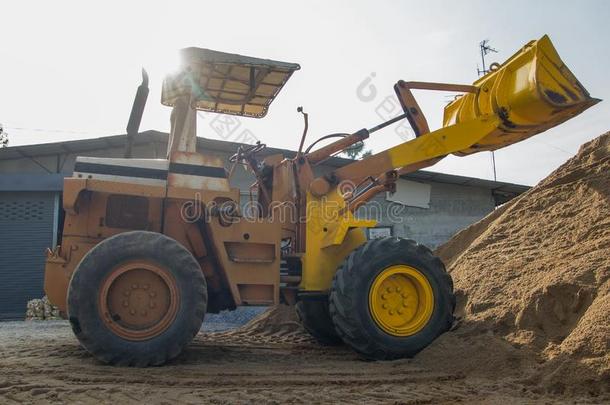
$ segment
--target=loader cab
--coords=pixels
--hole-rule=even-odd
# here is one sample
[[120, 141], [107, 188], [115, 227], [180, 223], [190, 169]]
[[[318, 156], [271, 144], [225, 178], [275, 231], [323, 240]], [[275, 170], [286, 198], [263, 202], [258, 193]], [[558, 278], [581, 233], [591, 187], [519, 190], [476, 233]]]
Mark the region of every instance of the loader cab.
[[[251, 57], [192, 47], [181, 50], [180, 54], [181, 64], [178, 70], [167, 76], [163, 81], [161, 103], [172, 108], [171, 123], [171, 131], [168, 143], [167, 156], [171, 166], [177, 163], [176, 158], [180, 156], [187, 163], [192, 160], [210, 161], [215, 159], [210, 156], [201, 156], [196, 153], [196, 111], [202, 111], [253, 118], [261, 118], [266, 115], [271, 104], [293, 73], [301, 68], [298, 64]], [[242, 164], [251, 168], [259, 181], [256, 165], [253, 160], [247, 161], [247, 157], [261, 151], [265, 145], [257, 144], [239, 149], [231, 162], [222, 162], [233, 166], [229, 171], [229, 176], [236, 164]], [[230, 133], [235, 120], [229, 118], [219, 121], [218, 127], [214, 128], [219, 136], [226, 139], [225, 134]], [[217, 167], [219, 162], [210, 165]]]

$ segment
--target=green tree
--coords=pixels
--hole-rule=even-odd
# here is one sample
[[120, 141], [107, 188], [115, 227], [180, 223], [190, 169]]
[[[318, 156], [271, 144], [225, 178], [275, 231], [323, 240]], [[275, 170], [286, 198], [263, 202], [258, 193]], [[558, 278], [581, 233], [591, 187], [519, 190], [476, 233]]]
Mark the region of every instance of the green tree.
[[0, 124], [0, 148], [2, 148], [7, 147], [9, 142], [8, 135], [4, 130], [3, 126], [4, 125]]
[[360, 141], [362, 142], [358, 142], [351, 146], [345, 149], [345, 151], [341, 153], [347, 155], [350, 159], [364, 158], [369, 156], [373, 154], [371, 150], [364, 150], [364, 142]]

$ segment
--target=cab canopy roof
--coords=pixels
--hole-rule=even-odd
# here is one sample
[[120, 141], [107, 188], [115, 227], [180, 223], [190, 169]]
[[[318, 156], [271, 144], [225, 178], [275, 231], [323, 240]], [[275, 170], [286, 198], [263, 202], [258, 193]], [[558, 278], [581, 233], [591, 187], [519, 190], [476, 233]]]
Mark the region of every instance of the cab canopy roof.
[[173, 106], [177, 99], [182, 96], [190, 96], [196, 109], [206, 111], [243, 116], [260, 118], [266, 115], [269, 106], [293, 73], [301, 67], [297, 64], [244, 56], [200, 48], [183, 48], [180, 53], [182, 63], [178, 72], [167, 76], [164, 80], [162, 94], [162, 105]]

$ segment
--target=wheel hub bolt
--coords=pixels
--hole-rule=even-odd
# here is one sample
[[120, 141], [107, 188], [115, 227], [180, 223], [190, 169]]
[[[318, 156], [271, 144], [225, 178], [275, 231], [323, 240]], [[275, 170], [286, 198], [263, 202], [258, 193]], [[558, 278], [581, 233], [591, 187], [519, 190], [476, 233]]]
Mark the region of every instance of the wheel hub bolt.
[[402, 315], [404, 312], [404, 311], [401, 307], [397, 312]]
[[143, 288], [144, 290], [148, 290], [150, 286], [148, 285], [150, 284], [144, 284]]
[[147, 314], [147, 312], [148, 311], [145, 310], [141, 311], [141, 315], [144, 316], [148, 315]]
[[384, 303], [382, 306], [384, 309], [387, 309], [388, 305]]
[[138, 287], [138, 285], [136, 284], [132, 284], [131, 287], [133, 290], [137, 289]]
[[135, 315], [136, 313], [137, 312], [133, 309], [131, 309], [130, 312], [131, 315]]
[[128, 296], [130, 295], [130, 291], [129, 290], [125, 290], [123, 293], [123, 295], [127, 297]]
[[154, 309], [156, 305], [155, 306], [155, 302], [151, 302], [150, 301], [149, 306], [152, 310], [153, 307]]
[[128, 307], [129, 304], [127, 300], [124, 300], [122, 304], [124, 307]]
[[153, 298], [156, 296], [156, 292], [153, 291], [149, 293], [149, 295], [152, 299]]
[[408, 305], [407, 301], [405, 299], [402, 304], [403, 307], [407, 307]]
[[389, 313], [390, 315], [394, 315], [394, 311], [392, 310], [390, 310]]
[[388, 294], [389, 293], [393, 292], [393, 288], [392, 287], [388, 287], [387, 290]]

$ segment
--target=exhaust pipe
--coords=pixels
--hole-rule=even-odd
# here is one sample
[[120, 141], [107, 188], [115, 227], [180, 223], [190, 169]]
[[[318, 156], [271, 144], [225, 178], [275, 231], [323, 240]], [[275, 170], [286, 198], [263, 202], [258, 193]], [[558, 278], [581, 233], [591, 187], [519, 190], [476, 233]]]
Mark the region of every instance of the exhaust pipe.
[[126, 129], [127, 135], [127, 142], [124, 154], [124, 158], [132, 158], [132, 151], [134, 136], [138, 134], [140, 125], [147, 99], [149, 92], [148, 84], [149, 80], [148, 75], [145, 69], [142, 69], [142, 82], [138, 88], [136, 94]]

